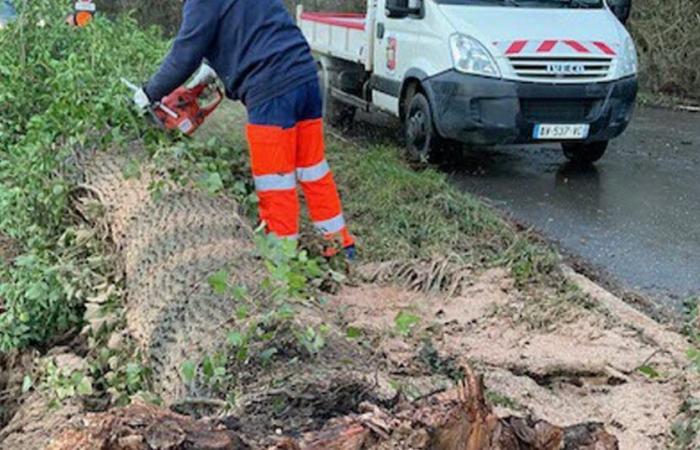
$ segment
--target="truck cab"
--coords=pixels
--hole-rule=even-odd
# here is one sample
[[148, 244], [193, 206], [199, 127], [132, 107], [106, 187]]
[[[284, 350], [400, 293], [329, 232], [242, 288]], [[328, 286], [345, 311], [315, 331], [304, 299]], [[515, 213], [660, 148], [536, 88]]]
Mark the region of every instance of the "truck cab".
[[573, 161], [589, 163], [602, 157], [609, 141], [623, 132], [632, 118], [637, 90], [637, 54], [631, 37], [604, 0], [368, 0], [366, 15], [298, 12], [300, 26], [319, 58], [328, 106], [336, 116], [340, 110], [347, 116], [353, 108], [378, 109], [401, 118], [409, 154], [416, 159], [426, 159], [442, 139], [455, 140], [478, 146], [548, 142], [560, 142], [566, 156]]

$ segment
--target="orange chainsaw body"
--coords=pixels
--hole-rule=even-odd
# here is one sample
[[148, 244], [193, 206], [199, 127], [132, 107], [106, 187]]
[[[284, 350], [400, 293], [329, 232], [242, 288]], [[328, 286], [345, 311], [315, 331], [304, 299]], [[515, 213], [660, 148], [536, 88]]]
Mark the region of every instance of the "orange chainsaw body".
[[[201, 84], [191, 88], [184, 86], [180, 87], [164, 98], [154, 108], [154, 114], [165, 129], [178, 130], [187, 135], [192, 135], [204, 122], [209, 115], [215, 111], [222, 101], [224, 97], [223, 93], [220, 88], [205, 84]], [[200, 105], [200, 97], [204, 94], [207, 89], [213, 89], [216, 97], [205, 106]]]

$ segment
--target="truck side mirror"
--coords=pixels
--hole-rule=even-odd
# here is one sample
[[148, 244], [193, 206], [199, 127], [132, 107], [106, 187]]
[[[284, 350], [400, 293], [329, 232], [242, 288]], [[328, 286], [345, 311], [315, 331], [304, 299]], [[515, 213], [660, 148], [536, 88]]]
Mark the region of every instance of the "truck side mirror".
[[386, 0], [386, 16], [390, 18], [403, 18], [412, 15], [419, 15], [422, 11], [422, 0]]
[[607, 0], [608, 5], [615, 16], [619, 19], [622, 24], [626, 24], [631, 12], [631, 0]]

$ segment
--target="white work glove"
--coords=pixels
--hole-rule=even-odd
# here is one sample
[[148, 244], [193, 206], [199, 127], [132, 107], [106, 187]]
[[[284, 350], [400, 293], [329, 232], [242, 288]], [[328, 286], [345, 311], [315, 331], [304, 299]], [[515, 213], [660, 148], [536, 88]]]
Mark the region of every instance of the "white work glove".
[[133, 102], [140, 113], [145, 113], [151, 105], [152, 103], [148, 96], [143, 88], [134, 93]]
[[213, 68], [204, 62], [195, 74], [192, 79], [188, 85], [188, 87], [194, 87], [201, 84], [209, 84], [217, 80], [217, 75]]

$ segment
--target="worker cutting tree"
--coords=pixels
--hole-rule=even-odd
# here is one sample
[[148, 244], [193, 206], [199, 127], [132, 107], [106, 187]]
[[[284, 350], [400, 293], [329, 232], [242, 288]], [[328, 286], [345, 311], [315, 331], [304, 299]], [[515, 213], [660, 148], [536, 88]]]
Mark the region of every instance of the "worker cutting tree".
[[252, 0], [184, 0], [182, 25], [169, 53], [158, 71], [143, 88], [135, 91], [134, 102], [143, 113], [187, 81], [206, 59], [207, 64], [197, 74], [195, 83], [204, 83], [217, 75], [223, 81], [228, 98], [243, 101], [248, 111], [247, 137], [250, 149], [252, 170], [259, 202], [260, 217], [269, 233], [283, 239], [297, 239], [299, 232], [299, 203], [296, 187], [300, 183], [314, 225], [326, 238], [340, 242], [348, 258], [354, 258], [355, 246], [344, 219], [341, 203], [334, 179], [326, 160], [322, 124], [322, 102], [316, 66], [307, 43], [280, 0], [264, 2]]

